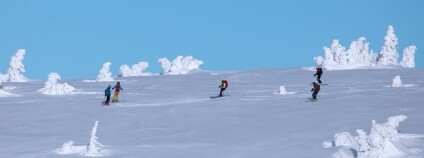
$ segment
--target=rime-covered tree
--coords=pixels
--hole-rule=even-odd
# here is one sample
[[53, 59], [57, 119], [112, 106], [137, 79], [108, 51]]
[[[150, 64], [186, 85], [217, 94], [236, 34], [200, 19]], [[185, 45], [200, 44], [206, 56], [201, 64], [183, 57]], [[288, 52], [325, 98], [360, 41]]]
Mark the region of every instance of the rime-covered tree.
[[161, 58], [159, 59], [158, 60], [159, 64], [160, 63], [163, 70], [163, 74], [167, 74], [170, 73], [171, 66], [171, 62], [166, 58]]
[[190, 73], [191, 71], [200, 69], [200, 65], [204, 62], [193, 58], [192, 56], [188, 56], [184, 57], [182, 56], [178, 56], [177, 58], [172, 61], [172, 63], [166, 58], [162, 58], [157, 61], [160, 62], [163, 69], [163, 74], [173, 75], [184, 74]]
[[395, 34], [393, 26], [388, 26], [387, 34], [386, 35], [384, 39], [385, 39], [385, 42], [380, 53], [378, 57], [378, 65], [382, 66], [391, 65], [397, 65], [398, 63], [399, 53], [397, 52], [398, 46], [398, 39]]
[[401, 62], [400, 61], [400, 65], [404, 67], [415, 68], [415, 60], [414, 55], [417, 48], [415, 47], [417, 46], [410, 46], [406, 48], [405, 48], [403, 52], [403, 58]]
[[338, 40], [333, 40], [333, 44], [332, 42], [331, 48], [324, 47], [325, 56], [322, 65], [325, 69], [337, 69], [338, 67], [347, 65], [347, 58], [346, 54], [345, 49], [346, 48], [341, 45], [340, 45]]
[[120, 68], [120, 72], [123, 77], [138, 76], [142, 76], [143, 73], [148, 67], [149, 66], [147, 62], [140, 62], [136, 64], [135, 64], [130, 67], [127, 65], [122, 65]]
[[357, 40], [352, 42], [347, 52], [347, 62], [349, 66], [353, 67], [372, 66], [376, 64], [376, 55], [372, 55], [375, 53], [370, 52], [369, 49], [369, 43], [366, 42], [366, 38], [365, 37], [361, 37]]
[[29, 80], [22, 74], [26, 71], [25, 70], [23, 62], [26, 51], [25, 49], [19, 49], [15, 54], [15, 55], [11, 57], [11, 59], [6, 77], [8, 82], [26, 82]]
[[82, 154], [85, 156], [101, 156], [103, 155], [100, 150], [104, 146], [96, 140], [99, 138], [96, 136], [98, 124], [98, 121], [96, 121], [91, 133], [91, 136], [89, 144], [87, 145], [87, 149], [86, 153]]
[[113, 63], [109, 62], [105, 62], [107, 63], [104, 63], [100, 71], [99, 70], [99, 74], [96, 80], [100, 82], [105, 81], [114, 81], [113, 76], [112, 78], [112, 73], [110, 71], [110, 65]]

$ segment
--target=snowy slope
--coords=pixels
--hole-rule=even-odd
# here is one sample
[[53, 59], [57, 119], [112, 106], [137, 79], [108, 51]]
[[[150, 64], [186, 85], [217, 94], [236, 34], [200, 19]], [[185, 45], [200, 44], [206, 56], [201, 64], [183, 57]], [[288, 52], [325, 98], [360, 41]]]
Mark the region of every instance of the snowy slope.
[[[258, 70], [242, 72], [201, 72], [187, 75], [153, 76], [118, 78], [113, 82], [83, 82], [83, 80], [63, 80], [77, 89], [73, 94], [56, 96], [44, 95], [37, 91], [44, 87], [44, 81], [34, 81], [23, 83], [1, 83], [5, 87], [0, 94], [0, 157], [84, 157], [77, 154], [61, 155], [56, 152], [65, 143], [73, 141], [75, 146], [84, 146], [89, 143], [94, 122], [98, 121], [97, 134], [98, 140], [103, 146], [104, 157], [140, 157], [163, 158], [175, 157], [194, 158], [270, 158], [293, 157], [301, 158], [322, 157], [332, 157], [338, 148], [324, 148], [322, 142], [333, 140], [335, 133], [348, 132], [355, 134], [356, 129], [364, 129], [368, 134], [371, 128], [371, 119], [381, 123], [386, 122], [388, 117], [404, 114], [408, 118], [397, 127], [405, 141], [406, 150], [410, 151], [409, 156], [424, 157], [424, 129], [424, 97], [424, 71], [411, 69], [361, 70], [325, 71], [322, 80], [329, 85], [322, 85], [317, 102], [305, 102], [310, 96], [311, 82], [315, 80], [313, 71], [297, 69]], [[114, 85], [119, 80], [124, 90], [120, 102], [107, 107], [101, 106], [104, 90], [108, 84]], [[229, 81], [228, 96], [216, 99], [208, 98], [218, 94], [221, 78]], [[401, 75], [402, 83], [411, 85], [406, 87], [390, 87], [393, 77]], [[289, 94], [279, 95], [280, 86], [284, 86]]]

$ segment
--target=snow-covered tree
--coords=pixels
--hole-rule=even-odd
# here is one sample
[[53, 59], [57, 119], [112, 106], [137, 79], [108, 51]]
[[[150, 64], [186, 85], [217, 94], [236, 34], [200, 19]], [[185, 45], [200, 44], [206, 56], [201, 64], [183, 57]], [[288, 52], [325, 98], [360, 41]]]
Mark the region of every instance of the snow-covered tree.
[[345, 49], [346, 48], [341, 45], [340, 45], [338, 40], [333, 40], [333, 42], [331, 46], [331, 48], [323, 47], [325, 54], [324, 61], [323, 59], [322, 66], [324, 67], [322, 68], [334, 70], [332, 69], [337, 69], [341, 66], [346, 66], [347, 64], [347, 58], [346, 54]]
[[130, 67], [127, 65], [122, 65], [120, 68], [120, 72], [123, 77], [138, 76], [142, 76], [143, 73], [148, 67], [149, 66], [147, 62], [140, 62], [136, 64], [135, 64]]
[[387, 34], [386, 35], [384, 39], [385, 39], [385, 42], [379, 55], [378, 60], [378, 65], [382, 66], [391, 65], [397, 65], [398, 63], [399, 53], [397, 52], [398, 46], [398, 39], [395, 34], [393, 26], [388, 26]]
[[110, 71], [110, 65], [113, 63], [109, 62], [107, 62], [103, 64], [103, 66], [99, 72], [99, 74], [96, 80], [100, 82], [105, 81], [114, 81], [113, 76], [112, 78], [112, 73]]
[[163, 70], [163, 74], [168, 74], [170, 72], [172, 64], [171, 63], [167, 58], [161, 58], [157, 61], [160, 63]]
[[352, 42], [347, 52], [347, 62], [349, 66], [353, 68], [358, 67], [368, 66], [372, 66], [376, 65], [376, 58], [374, 58], [378, 55], [371, 55], [375, 53], [373, 53], [369, 51], [369, 43], [366, 42], [366, 38], [365, 37], [361, 37], [357, 40]]
[[61, 78], [58, 73], [51, 73], [48, 75], [48, 79], [45, 83], [45, 87], [39, 90], [42, 94], [51, 95], [58, 95], [69, 94], [75, 90], [75, 88], [71, 86], [66, 83], [62, 84], [56, 82], [61, 79]]
[[26, 50], [24, 49], [19, 49], [15, 54], [15, 55], [11, 57], [11, 59], [6, 77], [8, 82], [27, 82], [28, 80], [23, 74], [25, 71], [24, 65], [23, 63], [24, 57]]
[[177, 58], [172, 61], [172, 63], [166, 58], [162, 58], [157, 61], [160, 63], [161, 63], [161, 67], [163, 68], [163, 74], [172, 75], [185, 74], [189, 73], [194, 70], [198, 70], [200, 69], [200, 65], [204, 62], [193, 58], [192, 56], [188, 56], [184, 57], [182, 56], [178, 56]]
[[0, 72], [0, 81], [2, 82], [6, 82], [8, 80], [8, 76], [4, 74], [1, 74]]
[[[314, 58], [314, 60], [318, 66], [322, 67], [328, 70], [343, 69], [351, 69], [367, 67], [380, 66], [387, 66], [398, 65], [399, 55], [397, 51], [398, 45], [398, 40], [395, 34], [392, 26], [389, 26], [385, 38], [385, 42], [380, 53], [372, 53], [374, 52], [369, 50], [369, 43], [367, 43], [365, 37], [361, 37], [357, 40], [352, 42], [348, 50], [346, 52], [344, 47], [340, 45], [338, 40], [334, 40], [330, 48], [324, 47], [325, 56], [323, 57], [319, 56]], [[414, 55], [416, 48], [415, 46], [410, 46], [404, 50], [403, 59], [399, 64], [405, 67], [415, 67], [414, 59]]]
[[400, 65], [404, 67], [415, 68], [415, 60], [414, 55], [417, 48], [415, 47], [417, 46], [410, 46], [406, 48], [405, 48], [403, 52], [403, 58], [401, 62], [400, 61]]

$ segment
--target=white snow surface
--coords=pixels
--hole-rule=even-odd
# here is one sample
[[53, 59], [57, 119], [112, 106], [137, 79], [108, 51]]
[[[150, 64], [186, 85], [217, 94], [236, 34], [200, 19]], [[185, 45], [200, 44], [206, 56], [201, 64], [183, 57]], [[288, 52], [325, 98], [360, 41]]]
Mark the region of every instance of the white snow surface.
[[[369, 151], [372, 146], [368, 140], [384, 135], [373, 135], [373, 131], [378, 133], [382, 126], [397, 132], [399, 140], [394, 132], [383, 136], [389, 140], [381, 154], [381, 158], [407, 158], [424, 157], [424, 108], [422, 108], [424, 88], [424, 70], [415, 69], [351, 70], [325, 72], [321, 79], [326, 85], [322, 85], [317, 102], [306, 102], [311, 96], [310, 83], [315, 80], [312, 71], [300, 69], [274, 69], [237, 72], [201, 72], [192, 74], [175, 76], [161, 75], [122, 78], [121, 83], [125, 90], [121, 92], [120, 102], [105, 106], [100, 105], [104, 98], [104, 89], [114, 82], [83, 82], [83, 80], [64, 80], [79, 90], [77, 94], [54, 96], [41, 94], [36, 91], [44, 86], [45, 81], [15, 82], [2, 83], [6, 87], [14, 87], [3, 90], [18, 96], [0, 97], [0, 157], [39, 158], [80, 157], [94, 156], [87, 153], [89, 144], [95, 145], [102, 154], [95, 156], [112, 157], [139, 157], [162, 158], [176, 157], [193, 158], [256, 158], [261, 157], [270, 158], [293, 157], [299, 158], [354, 157], [359, 155], [356, 151]], [[401, 74], [403, 80], [416, 86], [395, 88], [387, 87], [389, 79]], [[222, 79], [227, 79], [231, 84], [227, 91], [228, 95], [221, 98], [213, 99], [208, 98], [219, 93], [219, 84]], [[298, 93], [290, 95], [277, 95], [274, 90], [282, 85], [289, 90]], [[335, 134], [342, 133], [337, 143], [346, 145], [335, 147], [331, 141]], [[406, 120], [395, 119], [387, 120], [394, 116], [405, 116]], [[348, 144], [362, 147], [354, 150]]]
[[62, 84], [56, 82], [61, 79], [60, 75], [57, 73], [51, 73], [48, 75], [48, 79], [45, 83], [45, 87], [39, 90], [42, 94], [51, 95], [60, 95], [69, 94], [77, 89], [71, 86], [66, 83]]

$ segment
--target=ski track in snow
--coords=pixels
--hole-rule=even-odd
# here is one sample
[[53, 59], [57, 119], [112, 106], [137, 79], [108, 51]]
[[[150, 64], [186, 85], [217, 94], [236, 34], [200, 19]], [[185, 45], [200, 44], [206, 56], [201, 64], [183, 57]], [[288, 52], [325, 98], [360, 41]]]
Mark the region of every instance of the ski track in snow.
[[149, 103], [134, 104], [132, 103], [115, 103], [116, 106], [121, 107], [143, 107], [160, 106], [175, 105], [188, 103], [192, 103], [206, 101], [211, 99], [209, 98], [206, 98], [202, 99], [188, 99], [172, 101], [164, 101]]

